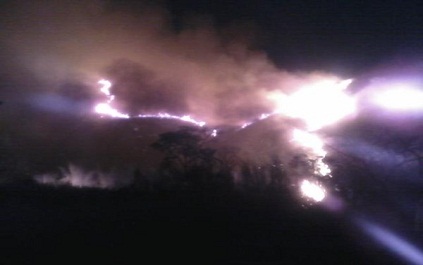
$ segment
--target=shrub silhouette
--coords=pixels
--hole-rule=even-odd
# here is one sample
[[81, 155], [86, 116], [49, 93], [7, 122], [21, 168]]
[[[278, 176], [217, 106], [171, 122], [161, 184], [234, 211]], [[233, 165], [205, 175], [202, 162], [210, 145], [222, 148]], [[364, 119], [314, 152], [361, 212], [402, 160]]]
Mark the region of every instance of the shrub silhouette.
[[216, 150], [208, 147], [206, 147], [206, 143], [211, 139], [211, 135], [206, 128], [182, 127], [177, 131], [164, 133], [159, 135], [159, 139], [151, 145], [152, 147], [164, 153], [165, 156], [161, 163], [161, 169], [163, 174], [171, 177], [175, 180], [177, 185], [200, 186], [207, 186], [224, 183], [229, 184], [230, 173], [223, 170], [222, 162], [216, 158]]

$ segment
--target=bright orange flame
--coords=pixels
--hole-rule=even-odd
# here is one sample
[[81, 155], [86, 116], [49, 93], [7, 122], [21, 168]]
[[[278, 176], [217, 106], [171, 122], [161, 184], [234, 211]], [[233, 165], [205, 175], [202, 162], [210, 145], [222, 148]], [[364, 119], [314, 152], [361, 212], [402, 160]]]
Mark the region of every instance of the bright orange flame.
[[[328, 165], [322, 161], [327, 153], [324, 148], [324, 142], [317, 134], [309, 132], [334, 123], [355, 111], [355, 100], [344, 91], [352, 81], [351, 79], [343, 80], [327, 79], [302, 88], [291, 95], [279, 94], [272, 93], [269, 98], [276, 102], [278, 106], [276, 110], [270, 113], [261, 114], [257, 119], [245, 123], [241, 128], [244, 128], [252, 124], [256, 121], [266, 119], [273, 115], [280, 114], [303, 120], [306, 124], [308, 131], [294, 129], [293, 134], [293, 140], [306, 149], [314, 156], [314, 175], [326, 176], [330, 174], [331, 170]], [[132, 118], [127, 114], [121, 113], [110, 105], [115, 98], [110, 91], [112, 84], [109, 80], [102, 79], [98, 83], [102, 85], [100, 91], [107, 96], [107, 102], [98, 104], [95, 108], [96, 113], [114, 118]], [[304, 196], [312, 199], [317, 202], [322, 201], [326, 195], [326, 190], [320, 185], [304, 180], [301, 184], [300, 190]], [[139, 114], [133, 118], [150, 118], [173, 119], [191, 123], [201, 127], [205, 125], [205, 122], [196, 120], [189, 115], [180, 116], [167, 113], [159, 113], [155, 114]], [[211, 136], [216, 137], [217, 131], [213, 130]]]
[[126, 118], [124, 119], [132, 118], [149, 118], [172, 119], [176, 119], [185, 122], [191, 123], [200, 127], [202, 127], [206, 124], [205, 122], [196, 120], [189, 115], [177, 116], [179, 115], [173, 115], [168, 113], [146, 114], [140, 114], [132, 117], [128, 114], [122, 113], [116, 109], [111, 106], [112, 101], [116, 98], [111, 92], [110, 89], [112, 87], [112, 83], [108, 80], [104, 79], [98, 80], [98, 84], [102, 85], [99, 91], [107, 96], [107, 102], [98, 104], [94, 107], [94, 111], [99, 114], [113, 118]]
[[318, 174], [322, 176], [327, 176], [332, 172], [330, 168], [327, 164], [323, 162], [323, 158], [325, 157], [320, 157], [322, 158], [318, 158], [315, 163], [315, 174]]
[[[314, 131], [336, 122], [355, 111], [355, 100], [344, 92], [344, 91], [352, 81], [351, 79], [342, 81], [332, 80], [325, 80], [303, 88], [296, 92], [290, 95], [273, 95], [273, 99], [278, 101], [279, 105], [278, 112], [285, 115], [303, 120], [306, 124], [308, 131], [294, 129], [293, 134], [293, 141], [297, 142], [300, 146], [309, 150], [314, 157], [314, 174], [320, 176], [327, 176], [331, 173], [331, 169], [323, 160], [327, 153], [324, 147], [324, 141], [315, 133], [309, 131]], [[322, 201], [326, 195], [325, 189], [320, 185], [304, 180], [301, 184], [300, 190], [303, 195], [312, 199], [317, 202]]]
[[103, 79], [99, 80], [98, 83], [102, 85], [101, 89], [99, 90], [103, 93], [108, 96], [111, 96], [110, 87], [111, 89], [112, 83], [110, 81]]
[[97, 104], [94, 108], [94, 111], [99, 114], [107, 116], [114, 118], [124, 118], [126, 119], [131, 117], [127, 114], [119, 112], [119, 111], [111, 106], [111, 102], [113, 101], [115, 97], [111, 94], [110, 89], [112, 85], [113, 84], [109, 81], [104, 79], [98, 80], [98, 84], [103, 85], [100, 89], [101, 92], [106, 95], [108, 99], [106, 103], [101, 103]]
[[114, 118], [123, 118], [127, 119], [131, 117], [127, 114], [125, 114], [121, 113], [112, 107], [107, 103], [100, 103], [96, 105], [94, 109], [96, 113]]
[[341, 81], [331, 80], [324, 80], [302, 88], [298, 91], [290, 95], [278, 94], [272, 93], [269, 98], [277, 102], [278, 108], [277, 112], [291, 117], [301, 119], [306, 123], [308, 130], [313, 131], [334, 123], [348, 115], [354, 113], [355, 109], [355, 103], [354, 99], [344, 92], [344, 91], [353, 80], [349, 79]]
[[311, 182], [307, 180], [303, 180], [301, 184], [301, 191], [303, 195], [304, 196], [312, 199], [317, 202], [323, 201], [326, 196], [326, 192], [324, 188], [317, 184]]
[[293, 134], [293, 140], [298, 143], [302, 146], [306, 148], [309, 148], [313, 153], [314, 154], [318, 156], [325, 156], [326, 152], [323, 148], [324, 144], [322, 140], [316, 135], [302, 130], [296, 129], [294, 129]]
[[324, 141], [315, 134], [304, 131], [298, 129], [294, 129], [293, 134], [293, 141], [297, 142], [301, 146], [305, 148], [309, 149], [315, 158], [315, 171], [314, 173], [322, 176], [326, 176], [330, 174], [331, 170], [328, 165], [323, 162], [323, 160], [327, 153], [324, 149]]

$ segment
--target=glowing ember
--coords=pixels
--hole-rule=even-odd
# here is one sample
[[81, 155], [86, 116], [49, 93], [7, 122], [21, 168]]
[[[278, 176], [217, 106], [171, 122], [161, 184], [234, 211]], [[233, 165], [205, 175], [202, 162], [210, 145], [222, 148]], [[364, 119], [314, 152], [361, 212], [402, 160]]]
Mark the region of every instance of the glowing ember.
[[185, 122], [191, 123], [197, 126], [202, 127], [206, 125], [206, 122], [202, 121], [198, 121], [190, 117], [192, 116], [188, 115], [179, 116], [166, 113], [159, 113], [157, 114], [141, 114], [135, 117], [142, 118], [149, 118], [168, 119], [174, 119], [179, 120]]
[[279, 114], [279, 112], [275, 111], [271, 113], [264, 113], [259, 116], [259, 117], [252, 121], [245, 122], [241, 127], [241, 129], [243, 129], [253, 124], [257, 121], [263, 120], [268, 118], [274, 115]]
[[192, 118], [188, 115], [185, 115], [177, 118], [183, 121], [193, 123], [201, 127], [205, 125], [206, 123], [202, 121], [198, 121]]
[[323, 176], [328, 176], [331, 172], [331, 170], [327, 164], [323, 162], [323, 158], [318, 158], [315, 163], [315, 174], [317, 174]]
[[312, 199], [317, 202], [319, 202], [323, 200], [326, 196], [326, 192], [325, 189], [318, 185], [307, 180], [303, 180], [301, 184], [301, 188], [300, 188], [303, 195], [304, 196], [308, 198]]
[[375, 100], [377, 104], [383, 107], [396, 110], [404, 110], [423, 109], [423, 92], [418, 90], [401, 87], [399, 88], [385, 91], [381, 92], [377, 95]]
[[241, 129], [243, 129], [251, 125], [252, 124], [254, 123], [252, 122], [246, 122], [248, 123], [244, 123], [241, 127]]

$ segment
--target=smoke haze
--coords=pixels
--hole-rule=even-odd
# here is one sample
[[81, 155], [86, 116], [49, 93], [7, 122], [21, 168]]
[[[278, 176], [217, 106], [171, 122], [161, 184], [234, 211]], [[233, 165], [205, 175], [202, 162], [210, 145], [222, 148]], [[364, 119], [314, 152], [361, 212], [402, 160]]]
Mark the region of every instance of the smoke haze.
[[[2, 82], [1, 99], [5, 101], [0, 118], [5, 128], [3, 135], [8, 136], [20, 157], [31, 161], [30, 170], [42, 173], [59, 166], [64, 167], [71, 163], [85, 164], [90, 168], [97, 166], [106, 168], [126, 156], [132, 166], [144, 158], [146, 146], [158, 135], [141, 136], [147, 129], [136, 130], [137, 136], [126, 137], [143, 125], [128, 128], [121, 134], [106, 125], [98, 123], [99, 117], [93, 113], [94, 104], [106, 100], [97, 83], [100, 78], [108, 78], [113, 84], [111, 91], [116, 97], [113, 104], [121, 111], [132, 115], [166, 112], [178, 115], [188, 114], [213, 126], [239, 126], [263, 113], [273, 112], [276, 104], [269, 99], [269, 94], [275, 92], [289, 93], [306, 84], [321, 79], [329, 74], [317, 73], [292, 73], [276, 68], [263, 52], [254, 49], [254, 37], [251, 32], [258, 30], [247, 23], [232, 24], [223, 29], [216, 29], [209, 18], [198, 16], [187, 17], [177, 28], [169, 11], [159, 3], [144, 2], [135, 6], [116, 3], [112, 1], [44, 1], [6, 1], [1, 4], [2, 14], [0, 21], [2, 29], [0, 36], [2, 66], [0, 71]], [[269, 146], [269, 156], [275, 153], [275, 146], [285, 145], [278, 142], [287, 140], [273, 137], [266, 144], [261, 146], [260, 156], [266, 156], [264, 149]], [[251, 139], [260, 138], [265, 126], [275, 126], [266, 124], [256, 128], [257, 132]], [[144, 164], [157, 164], [157, 159], [148, 155], [150, 162]], [[132, 148], [134, 141], [140, 146], [140, 150]], [[164, 132], [159, 125], [156, 132]], [[255, 154], [253, 149], [244, 152]]]
[[[29, 3], [25, 1], [14, 1], [4, 4], [5, 15], [2, 19], [3, 24], [2, 39], [8, 53], [4, 56], [33, 75], [38, 82], [28, 85], [33, 90], [38, 88], [43, 92], [66, 97], [74, 101], [89, 99], [97, 93], [96, 81], [101, 77], [109, 78], [114, 84], [112, 91], [116, 96], [116, 103], [123, 110], [133, 113], [166, 111], [178, 114], [188, 113], [212, 123], [240, 123], [273, 109], [266, 97], [266, 92], [274, 90], [290, 91], [311, 77], [299, 74], [295, 75], [279, 70], [271, 64], [264, 53], [250, 49], [253, 43], [240, 42], [250, 38], [236, 36], [231, 39], [225, 32], [214, 29], [212, 23], [206, 19], [197, 18], [189, 20], [180, 31], [174, 30], [170, 15], [162, 6], [146, 4], [131, 12], [128, 8], [105, 1], [39, 1]], [[248, 32], [249, 28], [245, 27], [244, 32]]]

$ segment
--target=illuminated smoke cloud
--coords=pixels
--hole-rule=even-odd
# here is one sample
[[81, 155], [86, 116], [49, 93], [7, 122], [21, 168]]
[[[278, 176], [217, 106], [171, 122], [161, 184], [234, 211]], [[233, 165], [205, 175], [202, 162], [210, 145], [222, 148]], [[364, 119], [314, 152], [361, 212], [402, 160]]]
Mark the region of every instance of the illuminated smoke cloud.
[[[244, 129], [255, 122], [266, 119], [274, 115], [290, 115], [295, 114], [296, 118], [303, 120], [309, 128], [315, 130], [320, 128], [325, 125], [333, 123], [351, 113], [355, 108], [354, 101], [337, 89], [332, 90], [335, 85], [336, 89], [339, 85], [343, 91], [351, 82], [350, 80], [342, 81], [335, 83], [329, 79], [327, 82], [320, 82], [319, 86], [323, 93], [319, 94], [314, 91], [312, 94], [307, 93], [308, 88], [301, 89], [292, 96], [285, 95], [283, 102], [287, 107], [284, 111], [277, 110], [270, 113], [260, 115], [257, 119], [243, 124], [240, 129]], [[293, 129], [292, 141], [298, 144], [308, 155], [308, 160], [312, 161], [314, 171], [306, 177], [323, 177], [327, 176], [332, 172], [329, 167], [323, 160], [327, 153], [324, 149], [324, 142], [316, 133], [312, 133], [298, 129]], [[176, 119], [182, 121], [191, 123], [202, 127], [205, 123], [196, 121], [189, 116], [180, 116], [164, 113], [131, 115], [122, 113], [111, 106], [116, 97], [110, 91], [113, 85], [110, 81], [102, 79], [98, 83], [102, 85], [100, 91], [107, 96], [107, 102], [96, 104], [94, 111], [101, 115], [104, 115], [111, 118], [137, 118], [157, 118]], [[306, 197], [318, 202], [322, 201], [325, 197], [326, 190], [320, 184], [312, 183], [308, 180], [303, 180], [300, 186], [301, 193]], [[321, 110], [321, 105], [316, 105], [310, 104], [314, 101], [318, 101], [318, 104], [324, 104], [325, 110]], [[214, 129], [211, 136], [216, 137], [218, 132]], [[336, 112], [336, 115], [332, 115], [328, 118], [329, 112]], [[303, 108], [298, 109], [295, 104], [299, 105]], [[305, 95], [297, 96], [305, 91]], [[299, 104], [301, 102], [309, 104]], [[305, 113], [302, 109], [306, 109]]]
[[375, 102], [381, 106], [388, 109], [399, 110], [423, 110], [423, 92], [417, 89], [408, 88], [405, 84], [405, 86], [401, 87], [394, 88], [383, 91], [376, 97]]
[[423, 83], [423, 79], [421, 75], [422, 70], [422, 66], [420, 62], [413, 64], [411, 60], [407, 67], [399, 68], [391, 67], [387, 69], [380, 69], [362, 83], [359, 90], [356, 94], [356, 97], [361, 101], [362, 112], [369, 108], [369, 111], [385, 112], [391, 114], [396, 113], [400, 115], [410, 113], [417, 113], [423, 110], [423, 93], [422, 89]]
[[[170, 119], [173, 119], [193, 124], [202, 128], [206, 123], [202, 121], [198, 121], [194, 119], [189, 115], [182, 115], [180, 116], [172, 114], [159, 112], [151, 114], [143, 113], [132, 115], [125, 113], [120, 112], [118, 109], [114, 108], [112, 103], [116, 96], [109, 91], [113, 84], [110, 81], [103, 79], [97, 82], [103, 86], [100, 89], [100, 91], [107, 96], [107, 101], [103, 103], [99, 103], [94, 107], [94, 111], [102, 116], [113, 118], [120, 118], [126, 119], [133, 118], [137, 119], [142, 118]], [[213, 130], [212, 135], [216, 136], [216, 130]]]
[[65, 80], [56, 86], [56, 90], [52, 91], [46, 89], [39, 91], [31, 92], [32, 86], [26, 93], [20, 95], [27, 95], [22, 99], [30, 106], [39, 110], [54, 113], [60, 113], [70, 115], [76, 115], [76, 116], [87, 113], [91, 107], [92, 103], [95, 99], [97, 97], [95, 91], [92, 90], [92, 84], [86, 84], [83, 82], [76, 80]]
[[[130, 115], [141, 113], [153, 114], [161, 112], [179, 116], [188, 114], [209, 124], [241, 125], [265, 113], [274, 111], [273, 101], [269, 100], [268, 95], [272, 92], [290, 92], [319, 78], [325, 78], [329, 75], [319, 74], [289, 73], [276, 68], [268, 59], [264, 53], [250, 49], [251, 43], [245, 43], [245, 38], [235, 39], [222, 38], [223, 33], [215, 29], [207, 22], [191, 23], [177, 32], [172, 29], [167, 11], [160, 7], [146, 5], [135, 14], [130, 10], [117, 7], [109, 8], [107, 2], [93, 1], [59, 1], [46, 0], [21, 3], [11, 1], [4, 6], [11, 12], [0, 18], [0, 23], [4, 24], [1, 41], [5, 48], [5, 56], [28, 71], [38, 83], [32, 82], [26, 89], [52, 94], [59, 93], [61, 85], [65, 79], [92, 85], [90, 91], [97, 91], [93, 84], [102, 78], [109, 79], [114, 85], [110, 92], [117, 96], [113, 103], [115, 108]], [[97, 100], [102, 100], [105, 94], [97, 94]], [[111, 111], [103, 104], [102, 111]], [[9, 23], [12, 19], [17, 22]], [[29, 79], [28, 74], [23, 77]]]
[[[77, 102], [85, 100], [65, 93], [63, 84], [68, 82], [85, 85], [91, 105], [86, 114], [95, 120], [99, 116], [92, 114], [94, 104], [97, 114], [119, 118], [129, 118], [135, 116], [142, 118], [155, 117], [166, 119], [177, 119], [202, 126], [206, 123], [212, 128], [222, 125], [245, 127], [254, 122], [278, 115], [291, 117], [303, 121], [307, 128], [300, 128], [305, 134], [336, 122], [354, 111], [353, 103], [344, 92], [350, 81], [321, 73], [291, 73], [279, 69], [270, 62], [264, 53], [249, 48], [253, 45], [237, 39], [222, 38], [223, 33], [205, 21], [182, 26], [178, 32], [173, 29], [167, 11], [157, 6], [145, 5], [135, 13], [128, 9], [108, 6], [108, 2], [73, 0], [57, 1], [46, 0], [42, 1], [10, 1], [3, 5], [8, 12], [0, 20], [2, 27], [0, 42], [4, 47], [4, 55], [20, 69], [25, 69], [26, 75], [13, 74], [23, 85], [25, 96], [30, 101], [37, 95], [51, 95]], [[94, 175], [75, 168], [62, 174], [52, 183], [78, 183], [82, 185], [90, 179], [95, 179]], [[314, 174], [321, 176], [329, 174], [330, 170], [322, 163], [324, 147], [318, 152], [311, 148], [310, 154], [320, 159], [321, 166]], [[53, 126], [45, 128], [42, 134], [53, 133], [57, 135], [69, 135], [70, 128]], [[76, 104], [67, 105], [51, 99], [47, 105], [65, 107], [72, 113], [80, 113], [80, 106]], [[308, 140], [296, 138], [297, 145], [310, 150]], [[45, 119], [44, 115], [37, 115], [26, 109], [24, 113]], [[27, 134], [31, 134], [34, 130], [25, 125]], [[102, 78], [111, 81], [112, 86], [104, 81], [96, 84]], [[45, 103], [36, 105], [37, 110], [45, 107]], [[56, 177], [37, 177], [46, 181]], [[35, 120], [31, 124], [38, 126], [43, 123]], [[315, 132], [312, 137], [321, 137]], [[72, 135], [65, 140], [71, 142]]]
[[183, 112], [187, 112], [188, 108], [185, 103], [186, 93], [183, 88], [179, 87], [177, 83], [172, 83], [172, 80], [162, 80], [152, 72], [142, 67], [137, 63], [127, 60], [120, 60], [115, 62], [106, 69], [106, 75], [113, 83], [112, 91], [115, 96], [115, 104], [119, 106], [121, 111], [127, 113], [132, 117], [141, 113], [149, 113], [166, 112], [179, 114]]
[[34, 177], [35, 181], [41, 184], [57, 186], [70, 186], [80, 188], [93, 188], [112, 189], [121, 187], [129, 185], [132, 181], [132, 178], [127, 176], [124, 174], [98, 172], [96, 171], [87, 171], [75, 165], [71, 164], [66, 168], [61, 168], [60, 173], [44, 174], [38, 175]]

